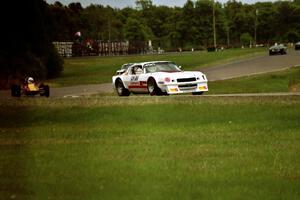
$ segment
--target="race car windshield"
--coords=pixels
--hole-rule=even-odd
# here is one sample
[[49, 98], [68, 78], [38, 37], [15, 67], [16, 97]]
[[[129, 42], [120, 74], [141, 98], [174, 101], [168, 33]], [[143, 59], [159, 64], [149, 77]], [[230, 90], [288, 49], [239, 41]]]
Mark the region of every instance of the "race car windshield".
[[158, 63], [154, 63], [150, 64], [147, 66], [146, 67], [146, 71], [147, 73], [160, 72], [179, 72], [181, 71], [176, 64], [175, 64], [171, 62], [160, 62]]
[[126, 70], [127, 69], [132, 65], [134, 64], [130, 63], [126, 63], [128, 64], [124, 64], [121, 68], [122, 70]]

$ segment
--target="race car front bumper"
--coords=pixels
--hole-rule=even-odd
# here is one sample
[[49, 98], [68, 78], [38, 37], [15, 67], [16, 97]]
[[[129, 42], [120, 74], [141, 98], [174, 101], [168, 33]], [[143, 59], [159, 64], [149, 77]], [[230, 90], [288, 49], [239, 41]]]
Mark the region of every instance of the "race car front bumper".
[[208, 91], [208, 87], [207, 82], [197, 82], [193, 83], [189, 83], [175, 84], [170, 84], [160, 85], [160, 89], [164, 92], [167, 92], [168, 94], [172, 94], [189, 93], [200, 92], [204, 92]]

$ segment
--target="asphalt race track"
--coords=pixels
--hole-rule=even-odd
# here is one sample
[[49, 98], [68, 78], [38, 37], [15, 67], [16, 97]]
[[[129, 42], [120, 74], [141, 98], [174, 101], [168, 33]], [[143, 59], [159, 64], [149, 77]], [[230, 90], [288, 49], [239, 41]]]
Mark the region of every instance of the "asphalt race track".
[[231, 63], [203, 69], [201, 71], [206, 74], [209, 81], [221, 80], [250, 75], [282, 70], [291, 67], [296, 66], [300, 66], [300, 51], [288, 51], [287, 55], [275, 55], [271, 56], [267, 55], [254, 58], [235, 62]]
[[[300, 51], [294, 51], [290, 50], [286, 55], [276, 55], [272, 56], [266, 55], [261, 56], [245, 60], [238, 61], [213, 67], [204, 68], [200, 70], [207, 75], [208, 80], [211, 81], [221, 80], [250, 75], [282, 70], [292, 67], [296, 66], [300, 66]], [[76, 97], [84, 95], [94, 94], [99, 93], [113, 93], [112, 83], [105, 83], [103, 84], [83, 85], [75, 86], [60, 88], [51, 88], [50, 95], [52, 97]], [[10, 91], [0, 91], [0, 98], [6, 98], [10, 96]], [[299, 93], [294, 93], [291, 95], [299, 95]], [[280, 93], [279, 95], [285, 95]]]

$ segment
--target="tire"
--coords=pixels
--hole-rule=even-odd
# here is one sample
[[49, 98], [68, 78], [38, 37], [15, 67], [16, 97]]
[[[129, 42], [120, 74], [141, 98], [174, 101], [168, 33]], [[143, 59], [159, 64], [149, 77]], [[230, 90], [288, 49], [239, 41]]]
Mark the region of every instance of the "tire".
[[21, 95], [21, 87], [18, 85], [13, 85], [11, 88], [11, 96], [14, 97], [20, 97]]
[[123, 83], [119, 78], [116, 82], [116, 89], [118, 96], [129, 96], [130, 94], [129, 90], [125, 88]]
[[272, 56], [273, 54], [270, 50], [269, 52], [269, 56]]
[[50, 95], [50, 89], [48, 85], [43, 85], [42, 83], [39, 87], [40, 92], [40, 96], [42, 96], [49, 97]]
[[194, 92], [191, 94], [196, 95], [201, 95], [205, 92]]
[[148, 91], [151, 96], [156, 95], [163, 95], [163, 94], [160, 88], [158, 87], [156, 82], [154, 78], [149, 78], [147, 82], [147, 87]]
[[45, 96], [44, 84], [41, 84], [39, 87], [40, 96]]
[[45, 85], [44, 88], [44, 93], [45, 97], [49, 97], [50, 95], [50, 89], [48, 85]]

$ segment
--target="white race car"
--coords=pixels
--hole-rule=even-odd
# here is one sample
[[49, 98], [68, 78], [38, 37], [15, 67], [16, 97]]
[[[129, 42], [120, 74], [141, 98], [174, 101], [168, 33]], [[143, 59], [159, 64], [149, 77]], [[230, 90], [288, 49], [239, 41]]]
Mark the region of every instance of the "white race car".
[[206, 75], [198, 71], [182, 71], [175, 63], [168, 61], [151, 61], [153, 62], [134, 63], [129, 66], [124, 73], [120, 74], [120, 73], [112, 77], [113, 86], [116, 90], [119, 96], [128, 96], [132, 93], [148, 93], [151, 95], [165, 95], [170, 94], [191, 93], [195, 95], [199, 95], [208, 90], [207, 80]]

